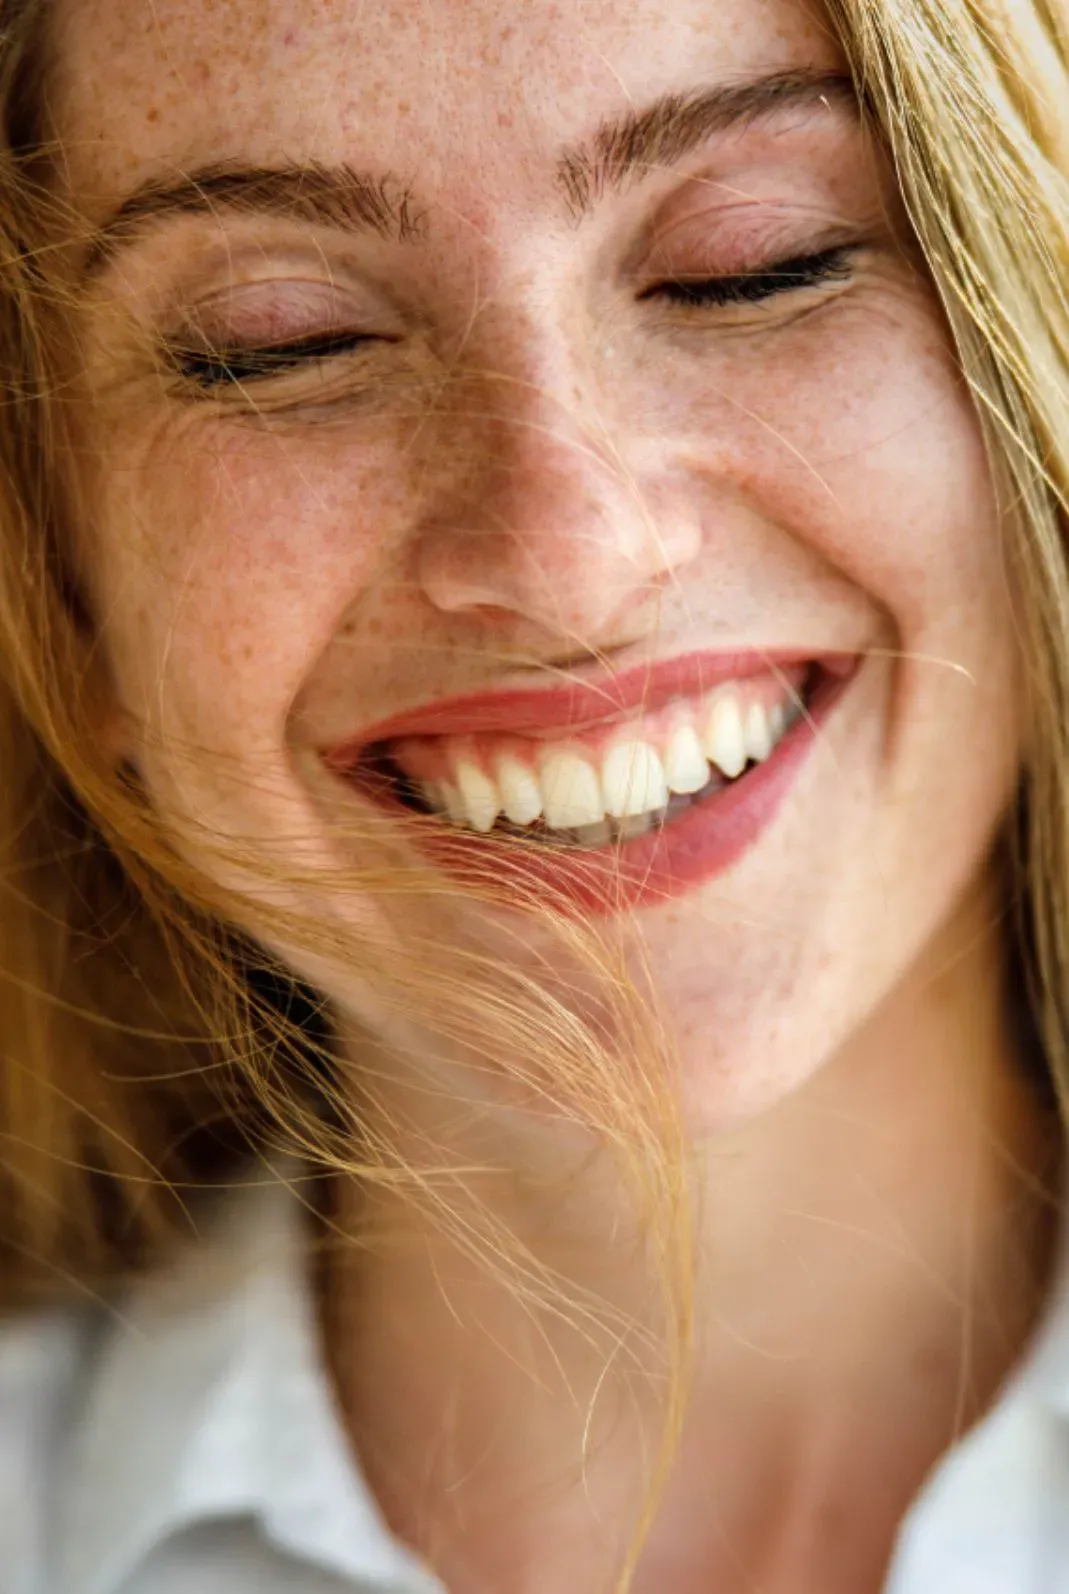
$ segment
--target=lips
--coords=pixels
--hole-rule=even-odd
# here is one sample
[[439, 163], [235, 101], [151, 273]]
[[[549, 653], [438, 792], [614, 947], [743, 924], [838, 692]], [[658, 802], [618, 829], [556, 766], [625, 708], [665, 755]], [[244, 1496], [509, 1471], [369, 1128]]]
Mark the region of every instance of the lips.
[[[442, 806], [439, 822], [412, 827], [417, 844], [448, 872], [486, 885], [489, 853], [504, 894], [599, 912], [678, 895], [729, 867], [770, 823], [817, 733], [858, 670], [856, 654], [694, 654], [591, 682], [579, 681], [547, 690], [472, 694], [438, 702], [376, 723], [357, 737], [323, 751], [324, 763], [348, 785], [401, 818]], [[618, 768], [622, 748], [642, 748], [649, 760], [657, 735], [676, 737], [697, 703], [774, 700], [794, 701], [789, 727], [726, 785], [714, 762], [705, 787], [692, 778], [681, 797], [658, 785], [660, 806], [643, 815], [641, 801], [608, 807], [601, 823], [585, 822], [568, 834], [552, 827], [569, 810], [558, 802], [520, 828], [490, 806], [469, 811], [434, 797], [450, 783], [410, 778], [411, 767], [445, 770], [456, 759], [470, 786], [478, 758], [482, 761], [481, 789], [493, 791], [493, 771], [525, 758], [536, 775], [589, 759], [596, 792], [597, 755]]]
[[749, 651], [729, 654], [695, 653], [652, 665], [639, 665], [593, 682], [577, 680], [557, 688], [476, 693], [439, 701], [377, 722], [352, 739], [323, 751], [328, 766], [340, 772], [353, 767], [369, 746], [403, 737], [505, 732], [534, 737], [576, 732], [625, 718], [637, 710], [654, 713], [675, 698], [697, 697], [728, 681], [750, 679], [816, 665], [833, 677], [851, 674], [857, 655], [845, 652]]

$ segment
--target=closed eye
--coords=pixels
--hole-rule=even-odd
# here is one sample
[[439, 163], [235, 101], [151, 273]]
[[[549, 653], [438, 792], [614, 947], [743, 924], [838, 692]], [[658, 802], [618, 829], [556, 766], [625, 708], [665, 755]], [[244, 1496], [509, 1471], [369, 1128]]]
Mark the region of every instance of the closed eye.
[[848, 280], [851, 275], [850, 259], [854, 252], [850, 247], [840, 246], [815, 254], [792, 257], [760, 271], [720, 277], [681, 277], [660, 281], [644, 291], [640, 297], [644, 300], [659, 299], [684, 307], [711, 308], [732, 305], [755, 305], [779, 296], [805, 289]]
[[[256, 346], [208, 346], [174, 345], [168, 351], [171, 364], [186, 381], [205, 389], [243, 386], [355, 352], [382, 339], [348, 330], [313, 335], [280, 343]], [[714, 309], [718, 307], [756, 305], [782, 295], [850, 279], [852, 249], [842, 246], [814, 254], [792, 257], [760, 271], [717, 277], [678, 277], [658, 282], [639, 295], [642, 300], [659, 299], [686, 309]]]
[[321, 333], [282, 343], [252, 347], [215, 347], [173, 346], [169, 351], [170, 360], [181, 376], [192, 383], [207, 388], [244, 385], [356, 351], [362, 347], [382, 340], [351, 331], [339, 331], [326, 334]]

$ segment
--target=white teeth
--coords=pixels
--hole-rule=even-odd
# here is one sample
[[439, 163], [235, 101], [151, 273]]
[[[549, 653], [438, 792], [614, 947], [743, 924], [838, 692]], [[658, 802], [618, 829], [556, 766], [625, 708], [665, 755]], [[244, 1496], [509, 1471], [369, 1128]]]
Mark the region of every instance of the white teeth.
[[703, 743], [706, 756], [729, 778], [734, 778], [741, 773], [747, 761], [747, 756], [742, 722], [738, 699], [734, 692], [728, 690], [718, 697], [706, 719]]
[[665, 806], [668, 800], [668, 789], [662, 764], [655, 750], [643, 741], [631, 741], [618, 744], [607, 753], [602, 766], [602, 784], [606, 810], [614, 819], [639, 814]]
[[487, 834], [502, 814], [516, 827], [527, 828], [541, 819], [546, 830], [570, 832], [572, 840], [586, 847], [601, 847], [642, 834], [668, 814], [669, 818], [693, 795], [718, 784], [720, 774], [734, 781], [751, 761], [766, 761], [783, 737], [805, 713], [801, 701], [786, 698], [767, 707], [752, 701], [743, 709], [744, 693], [723, 686], [707, 701], [696, 725], [676, 710], [674, 726], [663, 749], [637, 737], [612, 743], [599, 765], [575, 746], [529, 745], [532, 762], [512, 745], [494, 759], [492, 775], [467, 743], [456, 745], [451, 779], [416, 783], [430, 811], [446, 813], [452, 822]]
[[451, 821], [456, 824], [467, 824], [467, 810], [463, 799], [458, 789], [451, 783], [443, 780], [440, 784], [441, 797], [447, 813]]
[[709, 765], [697, 733], [691, 725], [679, 726], [671, 737], [664, 763], [665, 776], [670, 791], [683, 795], [692, 794], [702, 789], [710, 779]]
[[543, 803], [541, 787], [533, 772], [517, 758], [505, 755], [498, 760], [496, 771], [504, 814], [515, 825], [524, 826], [532, 823], [542, 815]]
[[597, 773], [587, 760], [574, 752], [558, 751], [545, 756], [541, 769], [541, 785], [543, 797], [545, 823], [549, 828], [570, 829], [596, 823], [604, 817], [604, 808]]
[[751, 707], [747, 716], [745, 732], [745, 743], [747, 752], [750, 758], [759, 762], [765, 761], [770, 755], [774, 745], [768, 717], [760, 704], [754, 703]]
[[492, 829], [500, 810], [499, 796], [496, 785], [477, 765], [467, 759], [462, 759], [456, 764], [455, 775], [466, 814], [467, 821], [475, 831], [486, 833]]

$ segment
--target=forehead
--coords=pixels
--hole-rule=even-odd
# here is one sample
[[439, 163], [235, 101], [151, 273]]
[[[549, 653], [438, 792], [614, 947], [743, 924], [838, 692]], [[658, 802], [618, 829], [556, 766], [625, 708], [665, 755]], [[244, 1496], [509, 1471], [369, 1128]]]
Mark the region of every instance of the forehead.
[[56, 11], [50, 101], [75, 191], [95, 213], [148, 177], [230, 159], [268, 165], [279, 158], [365, 164], [407, 179], [418, 174], [423, 190], [458, 188], [490, 201], [513, 191], [519, 171], [535, 171], [563, 143], [586, 136], [600, 119], [674, 91], [802, 66], [835, 66], [840, 59], [829, 29], [810, 0], [160, 0], [62, 0]]

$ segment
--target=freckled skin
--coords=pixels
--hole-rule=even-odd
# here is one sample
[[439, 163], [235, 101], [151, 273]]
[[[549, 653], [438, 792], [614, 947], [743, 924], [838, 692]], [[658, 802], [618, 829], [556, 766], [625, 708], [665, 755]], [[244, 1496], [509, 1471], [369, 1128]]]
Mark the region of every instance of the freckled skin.
[[[379, 388], [316, 416], [280, 411], [268, 424], [168, 397], [131, 328], [168, 329], [167, 295], [188, 311], [232, 291], [218, 224], [187, 219], [144, 239], [103, 276], [86, 317], [83, 425], [99, 536], [87, 559], [118, 688], [160, 807], [205, 817], [233, 836], [305, 835], [309, 857], [328, 859], [327, 802], [310, 747], [438, 695], [492, 685], [517, 666], [649, 643], [659, 657], [707, 646], [876, 649], [773, 829], [726, 877], [640, 920], [686, 1049], [693, 1111], [704, 1126], [755, 1113], [820, 1068], [893, 992], [978, 877], [1014, 784], [1018, 760], [1017, 670], [996, 513], [975, 417], [955, 370], [934, 299], [883, 212], [894, 203], [888, 170], [856, 131], [828, 122], [729, 139], [615, 198], [577, 227], [555, 179], [556, 154], [632, 104], [726, 76], [837, 60], [820, 17], [792, 0], [675, 0], [502, 4], [500, 0], [418, 0], [353, 7], [298, 0], [219, 0], [146, 8], [137, 0], [64, 0], [53, 107], [76, 201], [99, 219], [142, 179], [218, 159], [338, 161], [416, 183], [427, 229], [419, 242], [337, 241], [281, 221], [227, 225], [227, 243], [255, 237], [255, 275], [298, 295], [329, 278], [370, 323], [400, 335], [377, 366]], [[666, 213], [728, 245], [741, 192], [764, 218], [788, 216], [784, 241], [801, 252], [837, 217], [870, 241], [853, 286], [818, 312], [743, 332], [669, 323], [637, 305], [622, 263]], [[158, 742], [180, 735], [204, 754], [193, 771]], [[330, 909], [366, 918], [367, 903]]]
[[[1030, 1330], [1044, 1258], [1010, 1170], [1043, 1167], [1043, 1129], [1002, 1023], [998, 888], [988, 856], [1019, 774], [1020, 678], [998, 517], [976, 418], [907, 235], [888, 166], [847, 117], [810, 111], [725, 136], [605, 198], [579, 223], [560, 180], [560, 154], [656, 96], [774, 71], [841, 65], [820, 15], [798, 0], [188, 0], [58, 0], [51, 104], [74, 204], [98, 223], [139, 185], [219, 162], [344, 164], [413, 188], [409, 242], [274, 218], [180, 216], [118, 252], [87, 294], [68, 391], [87, 514], [78, 555], [115, 684], [114, 724], [160, 812], [217, 880], [234, 877], [196, 838], [207, 827], [265, 862], [308, 865], [310, 883], [263, 892], [321, 924], [413, 933], [422, 905], [328, 889], [338, 864], [379, 854], [337, 834], [362, 808], [326, 777], [313, 749], [441, 695], [543, 679], [604, 652], [621, 661], [721, 648], [858, 650], [866, 659], [774, 822], [722, 878], [636, 918], [681, 1058], [701, 1216], [695, 1369], [681, 1449], [634, 1594], [874, 1592], [903, 1513], [940, 1455], [996, 1391]], [[558, 1122], [496, 1111], [491, 1160], [508, 1171], [485, 1198], [546, 1263], [639, 1328], [625, 1358], [530, 1315], [516, 1294], [456, 1257], [446, 1234], [380, 1193], [389, 1246], [363, 1248], [347, 1317], [345, 1265], [329, 1280], [341, 1404], [387, 1520], [459, 1590], [607, 1589], [645, 1500], [641, 1461], [657, 1443], [629, 1357], [662, 1335], [627, 1208], [606, 1197], [603, 1158], [560, 1185], [571, 1144]], [[370, 340], [361, 352], [208, 402], [180, 388], [166, 350], [272, 343], [354, 327]], [[682, 312], [664, 298], [664, 280], [759, 272], [833, 240], [853, 247], [850, 279], [814, 299], [781, 295], [753, 316]], [[447, 1087], [406, 1093], [401, 1061], [375, 1084], [416, 1120], [414, 1164], [444, 1139], [463, 1167], [486, 1163], [485, 1117], [468, 1147], [442, 1039], [401, 1034]], [[541, 955], [537, 925], [450, 901], [449, 943]], [[354, 975], [283, 948], [331, 997], [342, 1030], [396, 1027]], [[605, 1396], [607, 1361], [627, 1364], [626, 1411]]]

